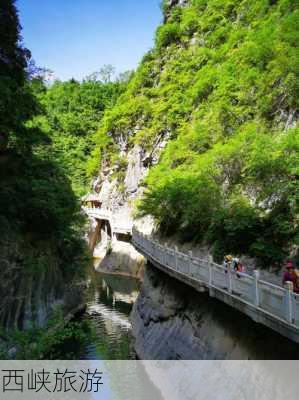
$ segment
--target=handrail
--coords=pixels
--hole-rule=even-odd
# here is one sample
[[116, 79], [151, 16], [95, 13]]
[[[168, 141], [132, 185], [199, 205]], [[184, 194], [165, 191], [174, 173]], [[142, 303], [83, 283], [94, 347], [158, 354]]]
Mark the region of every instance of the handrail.
[[192, 252], [187, 253], [182, 253], [176, 248], [172, 249], [161, 244], [133, 228], [133, 244], [146, 255], [166, 268], [176, 271], [179, 274], [185, 276], [202, 284], [210, 290], [213, 289], [226, 292], [228, 296], [237, 297], [238, 301], [248, 304], [254, 309], [277, 320], [277, 322], [283, 322], [296, 330], [299, 328], [299, 309], [298, 294], [293, 293], [291, 284], [284, 288], [259, 279], [259, 274], [256, 270], [253, 276], [246, 273], [233, 271], [221, 265], [193, 256]]

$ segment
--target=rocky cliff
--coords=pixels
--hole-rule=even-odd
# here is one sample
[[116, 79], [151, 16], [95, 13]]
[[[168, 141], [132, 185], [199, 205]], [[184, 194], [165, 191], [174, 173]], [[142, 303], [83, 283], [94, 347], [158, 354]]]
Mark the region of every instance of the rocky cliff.
[[[216, 261], [220, 261], [224, 254], [247, 255], [261, 266], [278, 268], [286, 257], [297, 257], [298, 214], [297, 201], [298, 194], [297, 175], [298, 163], [296, 155], [299, 147], [297, 122], [298, 118], [295, 78], [296, 35], [295, 28], [298, 18], [292, 1], [230, 1], [164, 0], [163, 4], [164, 22], [157, 30], [153, 49], [146, 54], [114, 107], [106, 112], [96, 135], [96, 147], [94, 153], [96, 169], [93, 190], [99, 194], [104, 206], [111, 209], [116, 219], [127, 222], [138, 216], [152, 217], [160, 234], [167, 238], [175, 234], [180, 242], [192, 242], [196, 247], [205, 249]], [[151, 232], [153, 225], [147, 222], [137, 226]]]
[[[164, 0], [163, 4], [164, 22], [157, 30], [154, 48], [146, 54], [115, 107], [107, 112], [96, 136], [97, 177], [93, 185], [93, 191], [98, 194], [102, 206], [112, 211], [113, 217], [127, 223], [133, 220], [139, 230], [156, 235], [162, 240], [183, 243], [196, 254], [220, 261], [224, 254], [246, 255], [246, 264], [251, 266], [256, 262], [267, 269], [271, 266], [278, 269], [287, 255], [296, 258], [297, 251], [296, 238], [298, 234], [297, 182], [298, 166], [298, 106], [296, 102], [295, 67], [295, 28], [299, 21], [292, 1], [254, 1]], [[132, 315], [136, 351], [140, 358], [206, 359], [213, 358], [298, 358], [298, 351], [294, 345], [214, 300], [198, 294], [149, 267]], [[111, 272], [114, 268], [135, 274], [138, 270], [131, 244], [121, 245], [122, 239], [117, 238], [104, 248], [104, 260], [98, 268]], [[101, 238], [95, 247], [101, 254]]]
[[[32, 328], [33, 326], [44, 327], [56, 306], [61, 306], [63, 310], [64, 315], [74, 312], [83, 305], [83, 288], [79, 278], [72, 280], [71, 276], [64, 276], [61, 270], [61, 261], [50, 244], [40, 242], [37, 246], [29, 240], [21, 237], [15, 231], [14, 233], [7, 231], [0, 241], [0, 268], [1, 272], [0, 289], [1, 296], [0, 303], [0, 325], [4, 330], [20, 328], [21, 329]], [[83, 261], [82, 268], [85, 268]]]
[[[123, 182], [121, 185], [115, 177], [115, 168], [103, 168], [99, 177], [93, 182], [93, 191], [97, 193], [102, 208], [111, 211], [113, 219], [118, 226], [131, 226], [134, 222], [137, 227], [145, 233], [151, 233], [154, 227], [152, 218], [149, 217], [136, 220], [134, 217], [134, 210], [137, 200], [142, 195], [143, 189], [141, 183], [148, 173], [150, 166], [157, 164], [161, 152], [166, 145], [167, 139], [165, 137], [159, 139], [151, 149], [147, 151], [137, 144], [130, 150], [129, 145], [125, 140], [118, 143], [120, 154], [126, 161], [126, 168]], [[111, 226], [108, 227], [108, 239], [105, 230], [105, 223], [91, 217], [88, 239], [89, 245], [93, 252], [94, 257], [99, 259], [96, 265], [96, 269], [104, 272], [125, 274], [141, 278], [144, 272], [144, 266], [145, 260], [135, 249], [130, 242], [130, 238], [123, 235], [116, 235], [112, 238]]]
[[135, 341], [134, 345], [138, 358], [143, 359], [268, 359], [298, 359], [299, 350], [296, 344], [255, 323], [247, 317], [203, 293], [199, 293], [187, 286], [171, 278], [155, 268], [148, 265], [140, 294], [133, 308], [131, 316]]

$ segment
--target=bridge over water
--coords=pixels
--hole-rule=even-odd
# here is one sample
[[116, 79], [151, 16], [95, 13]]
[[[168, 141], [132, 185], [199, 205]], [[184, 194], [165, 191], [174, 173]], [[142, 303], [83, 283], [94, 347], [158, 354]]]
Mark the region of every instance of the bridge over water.
[[253, 276], [243, 273], [227, 270], [224, 266], [205, 260], [193, 256], [192, 253], [186, 254], [174, 249], [169, 248], [133, 229], [132, 241], [136, 249], [141, 253], [155, 266], [169, 275], [193, 287], [199, 291], [207, 291], [211, 297], [214, 297], [232, 307], [237, 309], [250, 317], [256, 322], [260, 323], [298, 343], [299, 343], [299, 294], [293, 293], [292, 285], [288, 283], [287, 288], [281, 287], [259, 279], [259, 272], [255, 270]]
[[108, 221], [110, 225], [112, 234], [112, 237], [114, 233], [120, 234], [131, 234], [132, 230], [132, 222], [127, 219], [123, 217], [123, 214], [112, 213], [110, 209], [104, 208], [95, 208], [82, 207], [83, 211], [89, 216], [94, 218], [98, 220]]

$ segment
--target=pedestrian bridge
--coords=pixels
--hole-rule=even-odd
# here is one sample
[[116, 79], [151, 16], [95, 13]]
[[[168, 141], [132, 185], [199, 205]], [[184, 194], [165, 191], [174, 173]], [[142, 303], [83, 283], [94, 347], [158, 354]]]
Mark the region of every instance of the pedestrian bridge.
[[253, 277], [249, 274], [226, 270], [225, 267], [212, 262], [194, 257], [190, 251], [188, 255], [177, 250], [177, 248], [173, 249], [167, 247], [133, 229], [132, 240], [135, 247], [141, 253], [155, 266], [169, 275], [193, 287], [199, 291], [207, 291], [211, 297], [214, 297], [232, 307], [237, 309], [250, 317], [256, 322], [260, 323], [298, 343], [299, 343], [299, 295], [293, 293], [291, 284], [284, 288], [259, 279], [259, 271], [254, 271]]
[[110, 225], [112, 233], [112, 235], [116, 233], [123, 234], [131, 234], [132, 230], [132, 223], [126, 219], [123, 219], [120, 214], [119, 216], [117, 213], [112, 213], [110, 209], [99, 207], [101, 208], [96, 208], [82, 207], [82, 210], [89, 216], [96, 219], [108, 221]]

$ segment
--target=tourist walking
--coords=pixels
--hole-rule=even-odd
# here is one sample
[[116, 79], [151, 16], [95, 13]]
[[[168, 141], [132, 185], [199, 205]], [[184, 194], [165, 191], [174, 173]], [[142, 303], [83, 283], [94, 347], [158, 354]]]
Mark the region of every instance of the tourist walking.
[[298, 277], [295, 271], [295, 267], [292, 261], [288, 260], [286, 263], [286, 270], [283, 275], [283, 284], [284, 286], [286, 282], [292, 282], [293, 286], [293, 290], [295, 293], [299, 293], [299, 290]]

